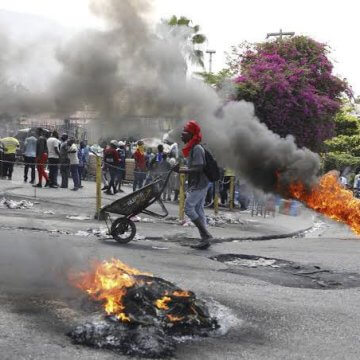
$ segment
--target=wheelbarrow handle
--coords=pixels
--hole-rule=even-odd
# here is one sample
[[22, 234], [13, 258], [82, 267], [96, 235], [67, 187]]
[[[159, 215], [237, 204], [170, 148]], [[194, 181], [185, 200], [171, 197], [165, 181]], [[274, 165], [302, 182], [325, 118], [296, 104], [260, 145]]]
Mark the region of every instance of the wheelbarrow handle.
[[164, 218], [168, 216], [168, 211], [160, 198], [155, 201], [159, 203], [163, 212], [163, 214], [157, 213], [146, 209], [142, 211], [142, 213], [159, 218]]

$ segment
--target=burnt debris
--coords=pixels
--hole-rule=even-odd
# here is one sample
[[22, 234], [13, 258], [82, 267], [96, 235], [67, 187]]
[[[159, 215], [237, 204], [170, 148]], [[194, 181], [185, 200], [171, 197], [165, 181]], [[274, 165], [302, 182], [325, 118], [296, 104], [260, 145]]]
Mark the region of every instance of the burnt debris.
[[125, 355], [158, 358], [172, 356], [175, 352], [177, 340], [184, 336], [206, 337], [219, 328], [218, 321], [211, 316], [204, 301], [197, 299], [194, 293], [182, 290], [171, 283], [160, 278], [144, 275], [134, 275], [135, 284], [128, 289], [122, 300], [126, 320], [121, 321], [114, 315], [101, 316], [101, 320], [89, 321], [76, 327], [68, 334], [76, 344], [81, 344], [98, 348], [107, 348]]

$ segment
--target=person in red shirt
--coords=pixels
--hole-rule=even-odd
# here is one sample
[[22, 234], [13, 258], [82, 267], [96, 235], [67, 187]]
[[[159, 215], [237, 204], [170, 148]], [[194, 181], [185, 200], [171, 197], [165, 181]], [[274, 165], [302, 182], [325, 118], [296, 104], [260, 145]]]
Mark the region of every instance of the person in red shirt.
[[135, 164], [134, 174], [133, 191], [137, 191], [137, 188], [142, 188], [146, 177], [146, 170], [147, 172], [145, 153], [144, 144], [142, 141], [138, 141], [136, 150], [134, 154]]
[[[111, 195], [116, 194], [117, 192], [115, 184], [116, 178], [117, 178], [118, 166], [120, 162], [120, 158], [118, 153], [117, 151], [118, 143], [115, 139], [110, 142], [110, 146], [107, 146], [104, 151], [104, 165], [108, 168], [110, 176], [110, 180], [109, 185], [106, 191], [106, 194]], [[113, 194], [111, 190], [111, 189], [113, 189]]]

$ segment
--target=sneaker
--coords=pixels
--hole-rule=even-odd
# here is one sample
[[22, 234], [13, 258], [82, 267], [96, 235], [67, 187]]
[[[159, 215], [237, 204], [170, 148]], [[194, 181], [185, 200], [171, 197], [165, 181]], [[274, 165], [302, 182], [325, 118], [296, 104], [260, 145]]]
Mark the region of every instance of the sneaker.
[[34, 182], [36, 181], [32, 180], [31, 179], [30, 184], [34, 184]]
[[78, 188], [75, 188], [71, 189], [71, 191], [78, 191], [80, 189]]
[[32, 186], [38, 188], [42, 188], [42, 184], [38, 183], [38, 184]]
[[50, 188], [58, 188], [60, 186], [56, 185], [50, 185]]
[[112, 195], [114, 194], [110, 191], [112, 190], [108, 190], [104, 193], [108, 195]]
[[103, 190], [108, 190], [108, 186], [104, 186], [101, 190], [102, 190], [105, 191]]
[[45, 185], [45, 187], [50, 187], [50, 182], [48, 180]]

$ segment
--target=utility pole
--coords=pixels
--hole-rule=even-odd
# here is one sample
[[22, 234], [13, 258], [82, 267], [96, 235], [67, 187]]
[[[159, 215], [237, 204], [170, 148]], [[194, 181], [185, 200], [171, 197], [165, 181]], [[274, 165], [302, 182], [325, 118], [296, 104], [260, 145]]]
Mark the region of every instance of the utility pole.
[[206, 53], [210, 54], [209, 55], [209, 73], [212, 73], [212, 56], [217, 52], [214, 50], [206, 50]]
[[273, 36], [278, 37], [279, 37], [281, 41], [284, 35], [285, 36], [289, 36], [291, 37], [295, 35], [295, 32], [283, 32], [281, 28], [280, 31], [277, 33], [267, 33], [266, 39], [268, 39], [268, 38]]

